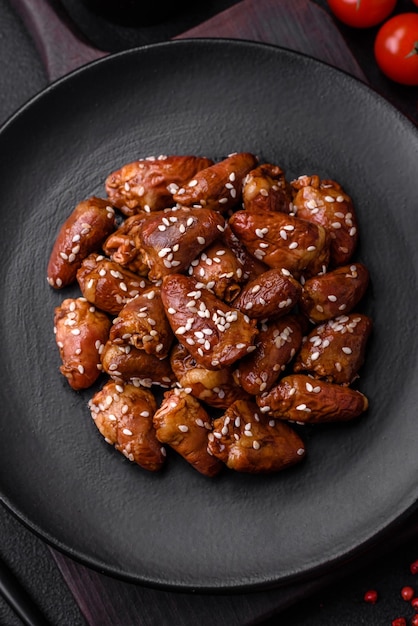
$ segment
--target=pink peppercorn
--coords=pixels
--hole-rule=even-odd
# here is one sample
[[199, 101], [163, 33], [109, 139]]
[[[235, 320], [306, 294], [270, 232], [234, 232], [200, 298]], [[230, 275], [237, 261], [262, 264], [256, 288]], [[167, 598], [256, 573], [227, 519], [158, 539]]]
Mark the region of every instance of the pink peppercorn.
[[401, 618], [397, 618], [392, 621], [392, 626], [407, 626], [406, 619], [402, 617]]
[[411, 622], [411, 626], [418, 626], [418, 614], [416, 614], [416, 615], [412, 617]]
[[402, 598], [406, 601], [411, 601], [414, 596], [414, 589], [410, 586], [404, 586], [401, 590], [401, 594]]
[[412, 574], [417, 574], [418, 572], [418, 559], [410, 564], [410, 570]]
[[415, 609], [413, 610], [418, 611], [418, 597], [414, 597], [411, 601], [411, 606]]
[[376, 590], [369, 590], [365, 592], [364, 597], [364, 601], [371, 604], [375, 604], [376, 603], [378, 598], [378, 594]]

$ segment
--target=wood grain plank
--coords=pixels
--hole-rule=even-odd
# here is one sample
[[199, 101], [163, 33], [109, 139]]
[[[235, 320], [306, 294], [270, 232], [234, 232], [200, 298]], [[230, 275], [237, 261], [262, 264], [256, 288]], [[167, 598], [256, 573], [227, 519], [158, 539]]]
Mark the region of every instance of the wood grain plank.
[[79, 606], [89, 626], [197, 626], [243, 626], [253, 624], [293, 605], [299, 600], [308, 597], [323, 588], [325, 581], [319, 577], [302, 585], [296, 584], [271, 590], [258, 591], [230, 594], [203, 594], [179, 593], [140, 586], [107, 576], [77, 563], [52, 548], [52, 554]]
[[[244, 0], [175, 38], [218, 37], [245, 39], [273, 44], [303, 53], [316, 58], [348, 72], [361, 80], [366, 81], [365, 76], [330, 16], [320, 7], [309, 0]], [[12, 6], [21, 17], [35, 42], [43, 62], [50, 82], [59, 78], [91, 61], [104, 57], [109, 53], [94, 47], [76, 30], [69, 17], [57, 0], [10, 0]]]
[[109, 54], [94, 47], [77, 32], [74, 26], [60, 4], [55, 0], [9, 0], [10, 4], [21, 18], [33, 39], [42, 60], [48, 78], [51, 82], [90, 62], [105, 56]]
[[364, 74], [329, 14], [315, 3], [308, 0], [244, 0], [196, 27], [187, 31], [176, 38], [213, 37], [239, 38], [273, 44], [303, 53], [330, 64], [349, 73], [363, 81], [367, 82]]

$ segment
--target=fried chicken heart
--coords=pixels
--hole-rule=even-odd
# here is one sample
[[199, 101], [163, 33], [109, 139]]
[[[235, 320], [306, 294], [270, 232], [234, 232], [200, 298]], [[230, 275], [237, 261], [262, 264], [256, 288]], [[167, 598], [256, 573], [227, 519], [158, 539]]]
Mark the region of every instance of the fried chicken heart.
[[210, 209], [181, 207], [155, 213], [152, 218], [144, 223], [137, 240], [138, 245], [145, 261], [149, 268], [148, 278], [153, 281], [157, 281], [167, 274], [185, 271], [193, 260], [209, 245], [215, 240], [224, 229], [225, 221], [221, 214]]
[[309, 373], [316, 377], [340, 384], [350, 384], [357, 376], [359, 370], [364, 362], [366, 346], [372, 327], [372, 321], [368, 316], [357, 313], [352, 313], [347, 316], [343, 315], [328, 321], [314, 328], [304, 342], [300, 351], [296, 357], [293, 369], [294, 373]]
[[297, 278], [302, 273], [307, 276], [316, 274], [328, 265], [329, 251], [329, 237], [325, 229], [321, 226], [280, 212], [238, 210], [229, 218], [229, 224], [232, 230], [252, 255], [257, 259], [262, 261], [271, 268], [286, 269]]
[[247, 173], [257, 165], [257, 159], [252, 153], [235, 153], [222, 160], [200, 171], [173, 195], [177, 203], [184, 206], [201, 206], [225, 213], [241, 201], [242, 187], [243, 180]]
[[174, 155], [156, 157], [150, 157], [125, 164], [119, 169], [109, 174], [105, 182], [106, 192], [112, 204], [120, 210], [125, 216], [130, 216], [142, 210], [149, 212], [166, 208], [176, 203], [172, 196], [178, 188], [187, 182], [200, 170], [213, 164], [212, 160], [205, 157]]
[[295, 374], [285, 377], [274, 387], [270, 391], [260, 395], [256, 399], [260, 411], [281, 420], [309, 423], [337, 422], [346, 421], [356, 418], [368, 408], [368, 400], [362, 393], [347, 386], [339, 385], [321, 380], [316, 380], [307, 375]]
[[153, 416], [157, 408], [155, 399], [152, 393], [148, 390], [136, 387], [130, 384], [123, 384], [109, 381], [93, 397], [89, 402], [90, 411], [95, 424], [107, 443], [112, 445], [127, 458], [149, 471], [158, 471], [164, 466], [166, 451], [157, 438], [153, 424]]
[[56, 238], [49, 259], [47, 269], [47, 279], [50, 286], [60, 290], [76, 280], [76, 274], [82, 262], [89, 254], [99, 251], [102, 244], [115, 228], [115, 211], [106, 200], [93, 196], [78, 204], [62, 225]]
[[198, 471], [202, 474], [211, 477], [217, 475], [223, 467], [222, 463], [208, 451], [208, 433], [212, 428], [209, 416], [198, 400], [183, 390], [177, 389], [165, 392], [163, 401], [160, 407], [154, 415], [153, 421], [157, 437], [160, 442], [170, 446]]
[[83, 298], [67, 298], [55, 309], [54, 322], [55, 337], [62, 362], [60, 369], [61, 373], [66, 377], [71, 387], [76, 390], [88, 388], [96, 381], [100, 373], [101, 353], [108, 338], [111, 325], [111, 320], [106, 314], [98, 310]]
[[255, 337], [258, 331], [255, 320], [251, 320], [244, 314], [219, 299], [212, 293], [205, 288], [197, 288], [195, 279], [179, 274], [173, 274], [164, 278], [161, 289], [161, 295], [166, 314], [172, 329], [179, 342], [183, 344], [193, 356], [197, 363], [208, 369], [221, 369], [232, 364], [253, 349]]
[[305, 446], [298, 434], [288, 425], [282, 422], [266, 418], [261, 412], [255, 402], [251, 401], [238, 400], [225, 411], [224, 415], [214, 420], [213, 431], [209, 433], [209, 443], [208, 447], [211, 453], [225, 463], [227, 467], [239, 472], [256, 473], [271, 473], [287, 468], [301, 461], [305, 455]]

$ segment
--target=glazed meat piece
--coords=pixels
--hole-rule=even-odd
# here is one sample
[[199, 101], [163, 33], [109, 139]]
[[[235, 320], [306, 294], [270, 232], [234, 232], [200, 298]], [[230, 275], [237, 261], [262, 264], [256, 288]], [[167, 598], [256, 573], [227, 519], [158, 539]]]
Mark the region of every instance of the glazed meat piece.
[[286, 213], [291, 212], [293, 208], [292, 204], [293, 196], [292, 189], [289, 182], [286, 180], [284, 171], [279, 166], [268, 163], [264, 163], [249, 172], [244, 181], [242, 193], [243, 199], [243, 205], [246, 210], [280, 211]]
[[145, 221], [151, 218], [151, 214], [142, 211], [131, 217], [127, 218], [121, 226], [107, 238], [103, 245], [103, 251], [111, 260], [126, 268], [138, 274], [145, 276], [148, 274], [148, 266], [142, 257], [137, 241], [138, 236]]
[[183, 390], [175, 389], [164, 393], [164, 399], [161, 406], [154, 415], [153, 421], [157, 438], [161, 443], [169, 445], [199, 472], [204, 475], [212, 477], [218, 474], [222, 468], [222, 463], [208, 452], [208, 434], [212, 429], [211, 421], [207, 413], [198, 400]]
[[265, 319], [278, 317], [286, 315], [295, 307], [299, 300], [302, 292], [302, 285], [290, 275], [288, 271], [281, 269], [272, 269], [263, 273], [246, 284], [242, 289], [239, 295], [233, 302], [233, 306], [247, 315], [251, 318], [258, 319]]
[[116, 343], [126, 343], [162, 359], [167, 357], [174, 339], [174, 335], [168, 322], [162, 302], [160, 290], [157, 286], [148, 288], [127, 303], [120, 312], [117, 318], [113, 320], [113, 324], [110, 333], [110, 340]]
[[119, 169], [111, 173], [106, 179], [105, 184], [106, 192], [112, 203], [116, 207], [126, 216], [130, 216], [140, 211], [154, 211], [166, 208], [174, 204], [173, 195], [181, 186], [194, 177], [197, 172], [213, 164], [212, 160], [204, 157], [175, 155], [170, 156], [150, 157], [126, 164]]
[[348, 263], [357, 245], [358, 237], [358, 229], [357, 220], [352, 200], [349, 195], [345, 193], [340, 184], [332, 180], [322, 180], [317, 176], [303, 176], [291, 183], [296, 193], [293, 202], [295, 211], [298, 217], [323, 226], [329, 233], [331, 238], [330, 253], [330, 263], [334, 266], [344, 265]]
[[213, 292], [219, 298], [227, 302], [231, 302], [240, 291], [244, 279], [243, 264], [230, 248], [223, 245], [223, 243], [218, 240], [202, 252], [199, 257], [192, 261], [189, 270], [189, 274]]
[[243, 282], [253, 279], [269, 269], [270, 269], [265, 263], [250, 254], [240, 239], [235, 234], [230, 227], [228, 221], [223, 233], [220, 235], [224, 246], [232, 252], [241, 264], [243, 268]]
[[61, 227], [51, 252], [47, 268], [47, 279], [50, 286], [59, 289], [69, 285], [76, 280], [76, 274], [82, 262], [90, 253], [99, 251], [103, 242], [115, 228], [115, 213], [113, 207], [105, 200], [94, 196], [79, 203]]
[[310, 373], [316, 378], [322, 378], [330, 382], [348, 385], [357, 377], [359, 369], [364, 364], [366, 344], [372, 329], [372, 320], [365, 315], [357, 313], [352, 314], [339, 316], [314, 328], [308, 336], [296, 358], [293, 369], [294, 373]]
[[320, 380], [315, 380], [310, 376], [297, 374], [285, 377], [272, 389], [267, 393], [258, 396], [256, 400], [261, 412], [280, 420], [308, 423], [315, 423], [348, 421], [357, 417], [368, 409], [368, 400], [362, 393], [347, 386], [343, 386]]
[[191, 262], [209, 245], [216, 239], [223, 230], [225, 225], [225, 220], [219, 213], [210, 209], [181, 207], [175, 209], [158, 212], [143, 225], [138, 240], [142, 255], [150, 270], [149, 275], [150, 280], [157, 281], [167, 274], [181, 272], [187, 270]]
[[158, 440], [153, 425], [153, 417], [157, 407], [153, 394], [148, 390], [136, 387], [130, 384], [124, 384], [108, 381], [101, 390], [97, 392], [89, 402], [90, 411], [95, 424], [107, 443], [112, 445], [131, 461], [150, 471], [158, 471], [163, 467], [166, 453], [165, 449]]
[[109, 340], [106, 343], [102, 351], [101, 356], [102, 369], [116, 381], [127, 382], [145, 387], [149, 387], [155, 385], [167, 388], [171, 386], [175, 383], [175, 377], [171, 369], [169, 359], [160, 359], [153, 354], [149, 354], [144, 350], [136, 348], [133, 345], [116, 343]]
[[241, 472], [254, 473], [270, 473], [284, 469], [301, 461], [305, 455], [305, 446], [298, 434], [289, 426], [282, 422], [266, 418], [261, 412], [255, 402], [251, 401], [238, 400], [228, 408], [223, 416], [214, 420], [213, 432], [209, 433], [209, 449], [212, 454], [226, 464], [228, 468]]
[[314, 323], [320, 323], [346, 313], [350, 313], [363, 297], [367, 289], [369, 281], [369, 273], [366, 267], [360, 263], [355, 263], [350, 265], [339, 267], [332, 271], [311, 278], [304, 282], [300, 304], [301, 311]]
[[102, 255], [93, 253], [86, 258], [82, 263], [77, 273], [77, 280], [83, 295], [88, 301], [95, 305], [100, 309], [112, 315], [118, 315], [124, 305], [150, 285], [149, 281], [137, 275]]
[[257, 160], [255, 156], [249, 153], [235, 153], [222, 160], [200, 171], [194, 176], [174, 194], [174, 200], [179, 204], [185, 206], [201, 206], [225, 213], [242, 200], [242, 184], [245, 177], [257, 164]]
[[263, 323], [256, 339], [256, 348], [252, 353], [241, 359], [233, 373], [234, 380], [249, 394], [256, 395], [270, 389], [275, 383], [302, 345], [303, 332], [297, 315], [289, 315], [274, 321]]
[[100, 374], [101, 352], [108, 339], [111, 321], [106, 314], [98, 310], [83, 298], [66, 298], [60, 306], [55, 308], [54, 319], [54, 327], [55, 337], [62, 362], [60, 369], [61, 373], [66, 377], [71, 387], [76, 390], [88, 388], [96, 381]]
[[302, 272], [307, 276], [317, 274], [328, 265], [329, 251], [329, 239], [326, 231], [322, 226], [279, 212], [272, 212], [239, 210], [233, 214], [229, 220], [230, 227], [250, 253], [257, 259], [262, 261], [271, 268], [286, 269], [297, 278]]
[[254, 341], [257, 331], [256, 322], [219, 299], [208, 290], [197, 288], [195, 279], [179, 274], [174, 274], [164, 278], [161, 290], [162, 301], [171, 327], [178, 341], [184, 345], [199, 365], [207, 369], [222, 369], [230, 365], [252, 350]]
[[218, 370], [209, 370], [197, 364], [195, 360], [182, 344], [177, 344], [173, 349], [170, 358], [171, 366], [174, 373], [182, 388], [186, 390], [199, 400], [210, 406], [221, 409], [226, 408], [236, 400], [248, 396], [235, 382], [230, 368], [226, 368]]

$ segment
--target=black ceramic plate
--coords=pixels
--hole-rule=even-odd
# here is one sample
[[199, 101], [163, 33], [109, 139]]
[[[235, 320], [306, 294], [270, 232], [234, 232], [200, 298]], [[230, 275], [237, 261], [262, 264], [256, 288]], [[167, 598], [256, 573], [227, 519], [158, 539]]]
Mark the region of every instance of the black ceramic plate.
[[[416, 327], [418, 250], [416, 243], [416, 177], [418, 158], [418, 134], [413, 125], [373, 91], [345, 74], [306, 57], [267, 45], [225, 40], [196, 40], [162, 44], [123, 53], [95, 63], [52, 86], [22, 109], [0, 132], [1, 266], [0, 292], [2, 309], [0, 479], [2, 499], [26, 524], [59, 549], [102, 571], [134, 581], [181, 590], [228, 590], [264, 587], [321, 573], [370, 547], [412, 510], [418, 497], [417, 346]], [[370, 399], [369, 414], [348, 425], [304, 430], [309, 455], [301, 465], [272, 476], [252, 476], [225, 471], [215, 479], [204, 478], [173, 453], [165, 471], [150, 474], [126, 460], [103, 441], [92, 421], [86, 404], [92, 391], [74, 393], [58, 371], [59, 360], [53, 334], [53, 308], [75, 289], [57, 293], [46, 284], [46, 263], [59, 226], [78, 201], [94, 193], [104, 195], [104, 179], [110, 171], [138, 157], [164, 153], [191, 153], [221, 158], [232, 151], [249, 151], [284, 167], [289, 179], [306, 172], [337, 179], [354, 198], [362, 232], [358, 256], [368, 267], [373, 278], [364, 310], [374, 319], [374, 332], [358, 386]]]

